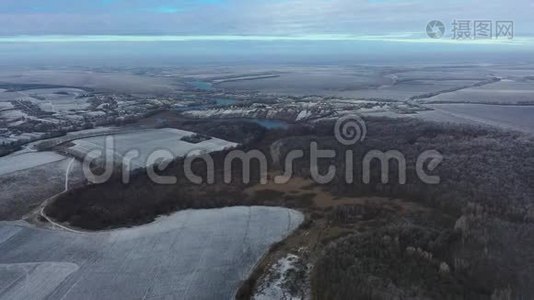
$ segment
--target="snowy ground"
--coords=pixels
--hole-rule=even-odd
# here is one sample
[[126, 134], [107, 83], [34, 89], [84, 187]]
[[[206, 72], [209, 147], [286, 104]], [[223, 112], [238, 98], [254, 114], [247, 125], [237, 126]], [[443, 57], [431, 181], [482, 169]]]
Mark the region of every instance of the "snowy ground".
[[297, 255], [289, 254], [281, 258], [271, 267], [265, 279], [264, 277], [253, 297], [254, 300], [271, 300], [275, 299], [286, 300], [295, 300], [302, 299], [304, 295], [293, 295], [289, 290], [288, 286], [290, 286], [295, 273], [299, 271], [301, 267], [299, 265], [300, 259]]
[[531, 134], [534, 134], [534, 106], [497, 105], [473, 104], [435, 104], [428, 106], [434, 109], [434, 111], [422, 112], [414, 116], [424, 119], [432, 121], [456, 123], [487, 126], [491, 126], [507, 130], [513, 130]]
[[2, 120], [8, 122], [12, 122], [19, 119], [24, 117], [28, 117], [29, 116], [25, 113], [19, 110], [6, 110], [0, 112], [0, 120]]
[[270, 245], [284, 238], [302, 222], [303, 215], [293, 210], [271, 207], [233, 207], [220, 209], [180, 211], [170, 216], [160, 218], [153, 223], [133, 228], [94, 233], [75, 233], [35, 228], [21, 222], [0, 222], [0, 295], [0, 299], [168, 299], [232, 299], [241, 281], [247, 278], [255, 264], [267, 250]]
[[66, 157], [62, 155], [52, 152], [33, 152], [14, 155], [10, 155], [2, 157], [0, 157], [0, 176], [14, 172], [32, 168], [42, 165], [57, 161], [66, 159]]
[[[79, 186], [84, 180], [80, 162], [63, 157], [63, 159], [36, 166], [31, 168], [9, 173], [4, 175], [0, 175], [0, 220], [15, 220], [19, 219], [39, 205], [46, 199], [65, 190], [66, 172], [70, 164], [68, 180], [68, 188]], [[24, 157], [30, 156], [35, 153], [26, 153]]]
[[502, 81], [478, 87], [469, 88], [449, 93], [444, 93], [424, 100], [425, 102], [432, 103], [444, 102], [451, 103], [476, 103], [499, 104], [534, 104], [534, 88], [533, 81], [503, 79]]
[[39, 100], [37, 103], [42, 110], [48, 112], [63, 112], [71, 110], [83, 110], [88, 108], [90, 104], [86, 101], [90, 98], [82, 96], [87, 93], [83, 90], [72, 88], [51, 88], [49, 89], [36, 89], [25, 91], [26, 94]]
[[[0, 220], [11, 220], [18, 219], [38, 205], [44, 200], [64, 190], [67, 169], [72, 159], [54, 152], [35, 152], [32, 147], [41, 141], [29, 144], [22, 150], [0, 158]], [[62, 141], [70, 141], [80, 136], [103, 135], [83, 138], [74, 141], [75, 145], [68, 151], [79, 158], [83, 158], [85, 153], [97, 149], [103, 149], [105, 142], [105, 133], [114, 133], [117, 162], [121, 162], [121, 156], [131, 149], [139, 150], [140, 157], [132, 161], [132, 167], [144, 167], [148, 156], [155, 151], [165, 149], [173, 153], [174, 157], [181, 157], [193, 151], [200, 150], [209, 152], [235, 146], [237, 144], [214, 138], [194, 144], [179, 140], [185, 136], [191, 136], [192, 132], [173, 129], [158, 129], [129, 131], [125, 130], [118, 134], [116, 128], [98, 128], [69, 134], [63, 137], [56, 138]], [[78, 185], [85, 181], [81, 166], [81, 161], [74, 161], [69, 171], [69, 185], [74, 186]]]
[[[132, 161], [132, 165], [139, 167], [143, 167], [147, 166], [147, 159], [154, 152], [159, 150], [170, 151], [174, 157], [182, 157], [193, 151], [203, 151], [210, 152], [217, 151], [237, 146], [238, 144], [217, 138], [213, 138], [197, 143], [191, 143], [181, 140], [181, 138], [193, 135], [193, 132], [168, 128], [163, 129], [158, 129], [140, 130], [135, 132], [113, 135], [114, 151], [118, 157], [123, 157], [128, 151], [135, 150], [139, 151], [139, 156]], [[98, 136], [73, 141], [74, 145], [67, 150], [78, 158], [83, 159], [87, 153], [93, 150], [102, 150], [106, 147], [106, 136]]]
[[12, 109], [15, 107], [9, 102], [1, 102], [0, 100], [0, 111], [5, 110]]

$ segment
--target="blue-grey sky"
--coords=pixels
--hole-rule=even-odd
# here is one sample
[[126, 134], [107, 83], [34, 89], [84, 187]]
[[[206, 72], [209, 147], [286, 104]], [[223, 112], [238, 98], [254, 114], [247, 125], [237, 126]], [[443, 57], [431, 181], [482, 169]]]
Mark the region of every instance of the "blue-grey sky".
[[[92, 65], [96, 64], [151, 65], [157, 62], [164, 64], [194, 62], [219, 62], [223, 59], [241, 61], [300, 61], [313, 62], [321, 60], [350, 62], [391, 61], [404, 62], [410, 59], [417, 61], [447, 60], [458, 62], [530, 61], [534, 59], [534, 0], [454, 0], [446, 1], [424, 0], [0, 0], [0, 65], [43, 64]], [[453, 20], [472, 20], [514, 21], [514, 40], [502, 39], [474, 40], [464, 41], [450, 38]], [[441, 20], [446, 26], [446, 36], [440, 39], [431, 39], [426, 34], [426, 26], [430, 20]]]
[[530, 35], [534, 30], [534, 0], [453, 0], [449, 1], [415, 0], [0, 0], [0, 35], [6, 36], [23, 35], [125, 35], [269, 35], [273, 36], [341, 34], [362, 35], [383, 35], [421, 33], [429, 20], [438, 19], [448, 24], [455, 19], [465, 19], [514, 20], [517, 34]]

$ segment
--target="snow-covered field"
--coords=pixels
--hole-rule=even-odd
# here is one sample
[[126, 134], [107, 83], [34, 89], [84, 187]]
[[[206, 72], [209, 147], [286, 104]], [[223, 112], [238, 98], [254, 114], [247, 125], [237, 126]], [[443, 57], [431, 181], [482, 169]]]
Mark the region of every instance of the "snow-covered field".
[[[63, 157], [63, 159], [39, 165], [34, 166], [30, 168], [9, 173], [0, 176], [0, 220], [15, 220], [20, 218], [48, 198], [65, 190], [66, 172], [69, 166], [68, 186], [71, 188], [77, 186], [83, 182], [84, 178], [80, 162]], [[25, 157], [33, 157], [35, 153], [28, 153], [19, 155], [20, 158]], [[15, 167], [18, 165], [7, 165], [10, 167]]]
[[27, 117], [29, 116], [25, 113], [19, 110], [6, 110], [0, 112], [0, 120], [6, 121], [7, 122], [11, 122], [19, 119], [23, 117]]
[[[174, 157], [183, 157], [192, 152], [204, 151], [209, 152], [217, 151], [237, 146], [238, 144], [217, 138], [213, 138], [197, 143], [191, 143], [181, 140], [182, 138], [194, 135], [194, 132], [168, 128], [154, 129], [141, 130], [134, 132], [113, 134], [113, 150], [117, 157], [124, 157], [130, 150], [135, 150], [139, 151], [139, 157], [132, 160], [132, 164], [137, 167], [143, 167], [147, 166], [147, 160], [152, 153], [159, 150], [170, 151]], [[74, 145], [67, 150], [75, 156], [83, 159], [87, 153], [93, 150], [103, 150], [111, 145], [106, 145], [106, 136], [98, 136], [74, 140]]]
[[0, 101], [4, 101], [7, 102], [17, 100], [35, 102], [39, 101], [38, 100], [28, 95], [23, 92], [11, 91], [2, 91], [4, 92], [0, 92]]
[[445, 93], [424, 100], [429, 103], [436, 102], [477, 103], [500, 104], [530, 104], [534, 103], [534, 81], [516, 81], [507, 79], [492, 84], [476, 87], [468, 88], [450, 93]]
[[[63, 155], [53, 152], [35, 152], [32, 147], [41, 141], [30, 144], [22, 150], [0, 158], [0, 220], [10, 220], [19, 218], [46, 199], [64, 190], [67, 170], [69, 165], [69, 184], [73, 185], [80, 184], [84, 179], [80, 161], [74, 161]], [[113, 134], [117, 163], [122, 162], [122, 156], [130, 150], [138, 150], [140, 156], [132, 161], [132, 167], [145, 167], [147, 159], [154, 151], [163, 149], [168, 150], [176, 157], [181, 157], [192, 152], [197, 153], [201, 151], [211, 152], [237, 146], [237, 144], [214, 138], [195, 144], [180, 140], [183, 137], [192, 135], [192, 132], [173, 129], [123, 130], [118, 133], [117, 128], [100, 128], [71, 133], [57, 139], [64, 142], [72, 140], [82, 136], [90, 136], [73, 141], [74, 145], [67, 151], [81, 159], [91, 150], [103, 150], [105, 146], [106, 133]]]
[[35, 228], [21, 222], [0, 222], [0, 294], [1, 299], [46, 299], [232, 299], [241, 281], [247, 278], [256, 263], [272, 244], [283, 239], [303, 221], [303, 214], [292, 210], [273, 207], [233, 207], [220, 209], [181, 211], [169, 216], [160, 218], [153, 223], [133, 228], [93, 233], [75, 233]]
[[[5, 291], [3, 297], [6, 299], [34, 299], [39, 298], [39, 295], [46, 295], [53, 292], [54, 287], [60, 284], [64, 279], [79, 268], [76, 264], [68, 263], [46, 262], [42, 263], [0, 264], [0, 290]], [[24, 288], [11, 288], [11, 285], [23, 281]], [[36, 296], [35, 290], [39, 290]]]
[[9, 102], [5, 101], [4, 102], [0, 102], [0, 111], [4, 110], [13, 109], [13, 105]]
[[247, 78], [250, 80], [238, 80], [222, 81], [216, 85], [220, 87], [241, 90], [251, 90], [263, 92], [269, 94], [338, 96], [359, 99], [388, 99], [402, 101], [414, 96], [472, 85], [488, 78], [486, 72], [480, 69], [467, 67], [460, 69], [435, 68], [422, 71], [417, 69], [400, 69], [396, 71], [388, 68], [378, 67], [343, 67], [330, 66], [322, 68], [314, 67], [279, 67], [273, 74], [278, 74], [276, 77], [262, 76]]
[[83, 110], [89, 107], [88, 98], [82, 96], [87, 93], [83, 90], [72, 88], [51, 88], [49, 89], [36, 89], [25, 91], [26, 94], [39, 100], [38, 104], [41, 110], [49, 112], [62, 112], [72, 110]]
[[430, 106], [435, 111], [422, 112], [416, 115], [422, 119], [441, 122], [460, 123], [489, 126], [505, 129], [519, 131], [527, 133], [534, 133], [534, 106], [491, 105], [475, 104], [435, 104]]
[[104, 71], [68, 70], [62, 68], [60, 69], [34, 70], [33, 69], [25, 70], [0, 70], [0, 82], [20, 83], [25, 84], [30, 82], [36, 84], [48, 84], [66, 86], [73, 86], [83, 88], [91, 88], [119, 93], [164, 93], [173, 91], [174, 87], [180, 85], [176, 81], [168, 78], [154, 78], [150, 76], [134, 75], [123, 72]]
[[355, 91], [349, 93], [345, 92], [341, 95], [349, 97], [368, 99], [389, 99], [402, 101], [414, 96], [430, 93], [434, 93], [445, 90], [464, 86], [476, 83], [478, 81], [470, 80], [433, 80], [415, 79], [404, 82], [398, 82], [393, 85], [384, 85], [377, 88], [368, 88]]
[[4, 157], [0, 157], [0, 176], [3, 175], [21, 170], [33, 168], [42, 165], [57, 161], [66, 159], [67, 157], [56, 153], [46, 151], [48, 152], [32, 152], [14, 155], [9, 155]]
[[71, 110], [81, 110], [86, 109], [90, 104], [86, 101], [90, 98], [83, 96], [87, 93], [81, 89], [69, 88], [49, 88], [47, 89], [33, 89], [24, 91], [2, 92], [0, 90], [0, 110], [9, 103], [9, 101], [19, 100], [28, 101], [37, 105], [38, 105], [41, 110], [49, 112], [61, 112]]

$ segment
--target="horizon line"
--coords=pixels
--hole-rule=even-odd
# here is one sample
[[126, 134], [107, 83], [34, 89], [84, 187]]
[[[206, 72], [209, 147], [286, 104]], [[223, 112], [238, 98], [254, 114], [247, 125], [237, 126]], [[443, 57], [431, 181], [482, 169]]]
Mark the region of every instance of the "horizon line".
[[29, 35], [8, 35], [0, 36], [0, 43], [70, 43], [97, 42], [184, 42], [207, 41], [222, 42], [226, 41], [230, 42], [247, 41], [267, 42], [284, 41], [346, 41], [407, 43], [452, 44], [479, 45], [524, 45], [529, 44], [534, 45], [534, 37], [525, 37], [510, 39], [492, 39], [458, 40], [448, 37], [444, 37], [440, 39], [432, 39], [424, 36], [424, 34], [411, 32], [409, 33], [400, 33], [380, 35], [331, 34], [276, 35], [247, 35], [243, 34], [215, 35], [137, 35], [133, 34], [91, 35], [69, 34]]

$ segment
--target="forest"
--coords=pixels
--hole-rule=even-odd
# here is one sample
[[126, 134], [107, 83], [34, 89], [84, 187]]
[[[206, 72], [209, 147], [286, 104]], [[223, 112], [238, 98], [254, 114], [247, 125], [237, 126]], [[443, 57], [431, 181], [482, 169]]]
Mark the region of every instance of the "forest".
[[[534, 270], [526, 263], [534, 259], [533, 208], [534, 182], [534, 142], [524, 135], [480, 127], [439, 124], [408, 119], [369, 118], [367, 138], [363, 143], [347, 146], [337, 143], [333, 134], [334, 121], [323, 121], [310, 125], [296, 125], [286, 130], [270, 130], [255, 138], [249, 138], [239, 147], [243, 150], [258, 149], [270, 154], [273, 143], [281, 157], [295, 149], [304, 149], [305, 157], [294, 162], [295, 177], [310, 178], [309, 143], [314, 140], [322, 149], [335, 149], [339, 154], [351, 148], [358, 158], [373, 149], [384, 151], [395, 149], [403, 153], [407, 161], [407, 183], [402, 185], [394, 179], [383, 185], [380, 180], [380, 165], [372, 164], [370, 184], [364, 184], [356, 171], [354, 183], [345, 182], [345, 162], [342, 156], [319, 161], [319, 170], [324, 173], [330, 165], [336, 165], [336, 175], [330, 183], [318, 186], [332, 195], [332, 199], [371, 196], [409, 200], [429, 209], [433, 213], [418, 214], [387, 210], [379, 206], [362, 207], [346, 205], [325, 209], [314, 207], [311, 194], [301, 197], [273, 193], [251, 195], [243, 193], [244, 189], [258, 184], [260, 175], [255, 172], [251, 183], [244, 184], [238, 179], [242, 176], [240, 168], [234, 168], [232, 184], [224, 184], [222, 171], [225, 152], [213, 153], [217, 173], [215, 183], [197, 185], [181, 180], [174, 186], [153, 184], [142, 171], [136, 174], [128, 186], [120, 182], [120, 176], [104, 184], [85, 186], [62, 195], [46, 208], [46, 213], [55, 219], [75, 227], [97, 230], [150, 222], [157, 216], [188, 208], [207, 208], [237, 205], [268, 205], [285, 206], [313, 212], [307, 215], [310, 222], [325, 220], [328, 225], [347, 229], [349, 233], [327, 240], [321, 254], [315, 261], [311, 279], [314, 299], [512, 299], [534, 294]], [[438, 150], [445, 158], [434, 172], [442, 178], [440, 184], [430, 185], [419, 180], [414, 169], [418, 154], [426, 150]], [[162, 173], [181, 175], [183, 160], [177, 160]], [[281, 171], [281, 162], [269, 160], [269, 174]], [[196, 174], [206, 171], [201, 160], [192, 164]], [[390, 178], [396, 178], [399, 167], [394, 164], [389, 167]]]

